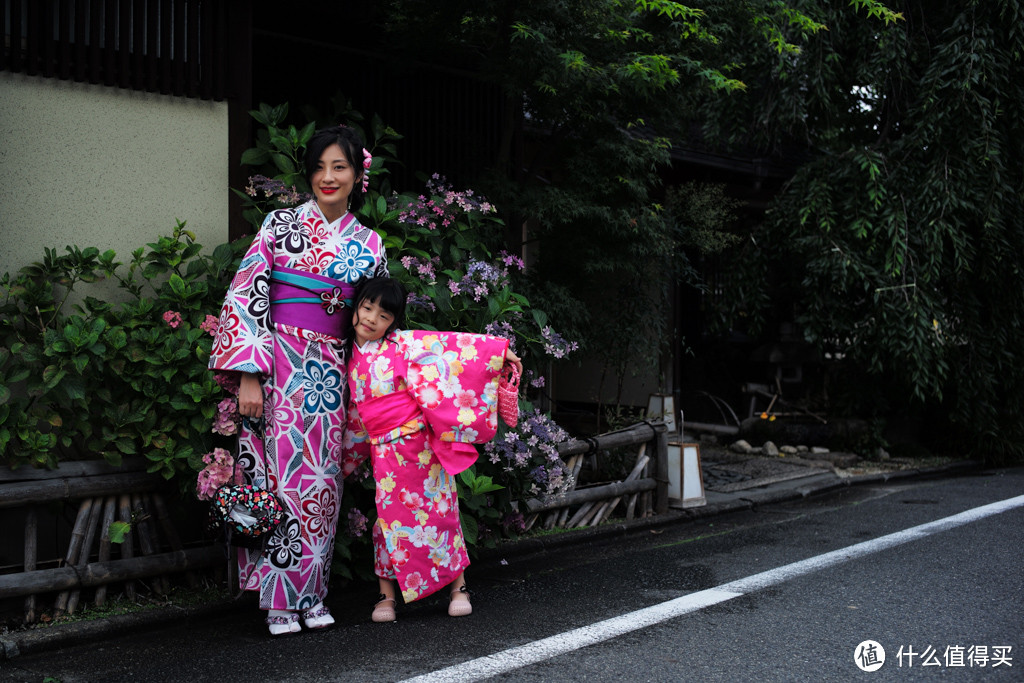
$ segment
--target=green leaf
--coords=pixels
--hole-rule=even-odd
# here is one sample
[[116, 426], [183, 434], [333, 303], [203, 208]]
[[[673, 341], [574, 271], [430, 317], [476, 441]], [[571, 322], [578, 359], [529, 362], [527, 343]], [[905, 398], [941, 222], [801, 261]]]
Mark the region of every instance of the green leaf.
[[537, 309], [531, 309], [531, 315], [538, 327], [542, 329], [548, 325], [548, 321], [546, 313], [544, 311]]
[[128, 455], [135, 455], [137, 451], [134, 440], [129, 438], [120, 438], [115, 441], [116, 448], [122, 453]]
[[476, 544], [479, 532], [479, 526], [477, 521], [472, 515], [462, 515], [461, 519], [463, 535], [468, 545], [472, 546]]
[[184, 280], [176, 272], [168, 278], [168, 284], [171, 290], [176, 296], [181, 297], [185, 295], [186, 287]]
[[271, 153], [271, 158], [278, 170], [284, 173], [293, 173], [297, 171], [291, 159], [284, 155], [279, 153]]
[[115, 521], [110, 524], [108, 531], [109, 539], [111, 543], [120, 544], [125, 541], [132, 528], [131, 524], [121, 521]]
[[44, 384], [49, 388], [55, 387], [66, 374], [66, 372], [56, 365], [50, 365], [43, 369], [42, 377]]
[[268, 151], [260, 148], [251, 148], [244, 151], [239, 162], [241, 165], [256, 166], [261, 166], [267, 163], [270, 158]]

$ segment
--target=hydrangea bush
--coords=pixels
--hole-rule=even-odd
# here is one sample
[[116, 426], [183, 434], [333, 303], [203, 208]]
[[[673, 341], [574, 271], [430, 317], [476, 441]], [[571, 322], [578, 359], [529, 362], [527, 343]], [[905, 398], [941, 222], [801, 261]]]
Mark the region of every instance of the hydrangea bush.
[[229, 432], [228, 421], [217, 417], [229, 395], [205, 369], [217, 321], [210, 313], [216, 311], [247, 244], [221, 245], [207, 254], [183, 222], [178, 222], [171, 234], [134, 251], [127, 265], [116, 260], [115, 252], [69, 246], [62, 256], [48, 249], [43, 260], [0, 278], [0, 462], [9, 466], [56, 467], [62, 461], [101, 458], [116, 466], [128, 455], [148, 458], [148, 470], [170, 479], [181, 474], [182, 488], [190, 487], [216, 437], [210, 423], [217, 418], [222, 433]]

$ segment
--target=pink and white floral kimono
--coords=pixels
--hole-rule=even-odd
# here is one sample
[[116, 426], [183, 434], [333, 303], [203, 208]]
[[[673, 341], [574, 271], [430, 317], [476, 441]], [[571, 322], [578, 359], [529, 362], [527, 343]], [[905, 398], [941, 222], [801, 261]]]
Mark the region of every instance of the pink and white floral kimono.
[[373, 530], [376, 575], [396, 581], [406, 603], [422, 598], [452, 582], [469, 564], [459, 516], [455, 475], [472, 465], [478, 455], [473, 443], [483, 443], [494, 437], [497, 427], [497, 386], [509, 341], [489, 335], [405, 330], [354, 349], [348, 372], [350, 395], [348, 432], [354, 442], [346, 445], [342, 468], [346, 476], [370, 456], [375, 482], [378, 519]]
[[324, 218], [314, 200], [295, 208], [271, 211], [241, 263], [223, 304], [209, 365], [213, 370], [258, 373], [264, 389], [264, 416], [261, 424], [244, 421], [240, 435], [239, 460], [249, 481], [275, 492], [287, 509], [287, 517], [270, 539], [265, 557], [257, 550], [239, 549], [240, 577], [248, 577], [245, 590], [259, 590], [261, 609], [302, 610], [315, 606], [326, 596], [341, 494], [340, 459], [346, 419], [344, 397], [346, 367], [345, 338], [350, 330], [352, 285], [363, 279], [387, 275], [386, 261], [380, 237], [347, 213], [331, 224]]

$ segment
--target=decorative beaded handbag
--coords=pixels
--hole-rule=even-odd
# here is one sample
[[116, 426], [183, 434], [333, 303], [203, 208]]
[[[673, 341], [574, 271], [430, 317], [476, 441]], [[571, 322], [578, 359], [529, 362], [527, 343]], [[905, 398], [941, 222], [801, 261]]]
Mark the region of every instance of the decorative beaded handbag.
[[211, 514], [216, 523], [224, 527], [231, 545], [254, 548], [261, 548], [265, 541], [284, 518], [284, 509], [278, 498], [267, 490], [248, 484], [222, 486], [217, 492], [212, 502]]
[[[225, 484], [217, 490], [211, 502], [210, 513], [211, 528], [221, 532], [227, 544], [254, 549], [265, 549], [267, 541], [285, 517], [285, 509], [278, 497], [264, 488], [251, 484]], [[261, 438], [263, 437], [263, 419], [243, 418], [247, 427]], [[264, 451], [264, 471], [267, 471], [266, 456]], [[238, 467], [238, 459], [236, 454], [234, 467]]]
[[497, 407], [499, 415], [509, 427], [516, 427], [518, 421], [519, 405], [519, 392], [520, 372], [513, 364], [507, 364], [503, 370], [499, 380], [497, 395]]

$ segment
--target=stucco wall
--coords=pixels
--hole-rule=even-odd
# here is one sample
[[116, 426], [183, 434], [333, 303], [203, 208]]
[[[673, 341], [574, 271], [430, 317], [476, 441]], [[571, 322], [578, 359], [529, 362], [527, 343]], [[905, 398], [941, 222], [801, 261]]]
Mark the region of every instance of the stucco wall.
[[177, 218], [185, 220], [201, 244], [210, 248], [228, 239], [228, 104], [130, 91], [0, 72], [0, 273], [13, 272], [24, 265], [42, 258], [44, 247], [56, 248], [60, 254], [68, 244], [116, 250], [119, 261], [128, 262], [132, 250], [171, 232]]

